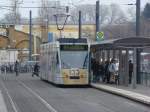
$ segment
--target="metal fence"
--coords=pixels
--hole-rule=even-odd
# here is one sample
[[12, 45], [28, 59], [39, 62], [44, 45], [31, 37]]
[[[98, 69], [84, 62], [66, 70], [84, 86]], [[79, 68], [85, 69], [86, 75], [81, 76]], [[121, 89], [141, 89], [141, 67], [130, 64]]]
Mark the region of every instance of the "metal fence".
[[150, 73], [144, 72], [139, 73], [141, 74], [141, 84], [146, 86], [150, 86]]
[[[7, 73], [14, 73], [15, 71], [15, 65], [13, 64], [4, 64], [0, 66], [0, 69], [2, 73], [6, 72]], [[33, 72], [34, 65], [20, 64], [19, 67], [19, 72], [22, 73], [29, 73]]]

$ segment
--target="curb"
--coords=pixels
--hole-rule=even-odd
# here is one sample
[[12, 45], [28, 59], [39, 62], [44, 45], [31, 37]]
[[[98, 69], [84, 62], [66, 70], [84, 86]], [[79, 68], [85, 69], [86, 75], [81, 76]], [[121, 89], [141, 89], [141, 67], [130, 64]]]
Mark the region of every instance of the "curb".
[[121, 89], [119, 89], [117, 88], [104, 85], [95, 84], [91, 84], [92, 87], [103, 91], [111, 93], [117, 95], [127, 98], [131, 100], [132, 100], [145, 104], [150, 106], [150, 97], [145, 95], [133, 92]]

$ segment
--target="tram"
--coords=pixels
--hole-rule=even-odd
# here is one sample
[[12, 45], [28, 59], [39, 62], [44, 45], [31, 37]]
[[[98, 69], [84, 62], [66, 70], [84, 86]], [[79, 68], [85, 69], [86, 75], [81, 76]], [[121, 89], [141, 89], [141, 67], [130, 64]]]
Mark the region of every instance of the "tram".
[[44, 44], [41, 45], [40, 50], [41, 51], [40, 58], [40, 78], [43, 80], [45, 80], [58, 85], [88, 85], [89, 83], [89, 47], [90, 49], [88, 42], [86, 41], [88, 40], [83, 38], [81, 39], [65, 38], [61, 38], [56, 41]]

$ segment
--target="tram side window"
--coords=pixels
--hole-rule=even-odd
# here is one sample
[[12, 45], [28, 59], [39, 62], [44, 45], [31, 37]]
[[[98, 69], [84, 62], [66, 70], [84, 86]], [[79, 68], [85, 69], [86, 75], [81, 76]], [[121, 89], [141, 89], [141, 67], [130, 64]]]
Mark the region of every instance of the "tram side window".
[[57, 52], [56, 59], [56, 64], [59, 65], [59, 57]]
[[60, 66], [59, 57], [58, 52], [56, 55], [56, 73], [60, 73], [59, 64]]

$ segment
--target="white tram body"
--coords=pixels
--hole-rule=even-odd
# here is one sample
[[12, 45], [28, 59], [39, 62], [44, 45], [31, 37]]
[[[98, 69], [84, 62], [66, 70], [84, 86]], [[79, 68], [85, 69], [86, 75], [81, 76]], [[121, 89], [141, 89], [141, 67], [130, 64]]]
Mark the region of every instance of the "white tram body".
[[43, 81], [44, 80], [51, 82], [55, 84], [62, 85], [88, 85], [89, 83], [89, 44], [88, 44], [86, 39], [75, 39], [65, 38], [61, 38], [54, 42], [46, 43], [47, 44], [42, 44], [40, 48], [40, 77]]

